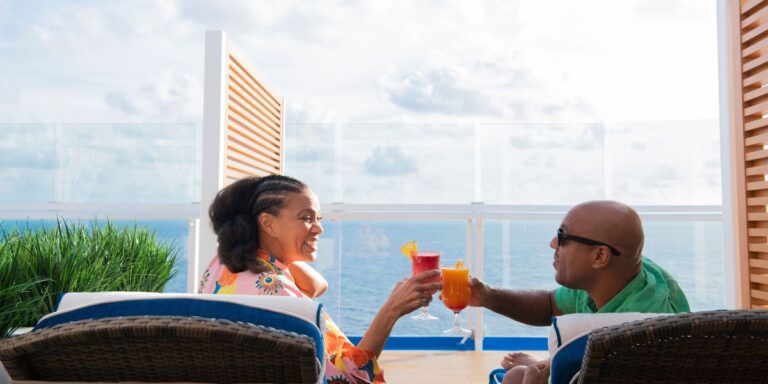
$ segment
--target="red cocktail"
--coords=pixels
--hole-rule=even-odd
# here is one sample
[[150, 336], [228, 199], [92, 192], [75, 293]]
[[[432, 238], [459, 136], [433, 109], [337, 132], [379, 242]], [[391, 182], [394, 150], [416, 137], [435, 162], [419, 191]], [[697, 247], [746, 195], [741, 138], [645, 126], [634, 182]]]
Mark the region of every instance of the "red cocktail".
[[[440, 252], [426, 251], [411, 251], [412, 267], [412, 276], [429, 270], [439, 270]], [[422, 307], [421, 314], [411, 317], [416, 320], [436, 320], [437, 317], [430, 315], [428, 311], [428, 303]], [[437, 276], [425, 282], [440, 282], [440, 276]], [[434, 290], [431, 294], [435, 294]]]

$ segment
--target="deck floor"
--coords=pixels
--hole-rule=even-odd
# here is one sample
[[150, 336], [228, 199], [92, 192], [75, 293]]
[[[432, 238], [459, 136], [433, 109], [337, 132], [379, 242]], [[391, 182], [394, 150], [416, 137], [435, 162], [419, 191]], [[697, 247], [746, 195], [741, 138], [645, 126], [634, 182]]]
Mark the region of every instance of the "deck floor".
[[[464, 352], [456, 351], [383, 351], [379, 359], [380, 366], [384, 369], [385, 377], [388, 383], [483, 383], [488, 383], [488, 375], [491, 370], [500, 367], [499, 363], [506, 352], [498, 351], [468, 351]], [[545, 359], [548, 355], [546, 351], [527, 352]]]

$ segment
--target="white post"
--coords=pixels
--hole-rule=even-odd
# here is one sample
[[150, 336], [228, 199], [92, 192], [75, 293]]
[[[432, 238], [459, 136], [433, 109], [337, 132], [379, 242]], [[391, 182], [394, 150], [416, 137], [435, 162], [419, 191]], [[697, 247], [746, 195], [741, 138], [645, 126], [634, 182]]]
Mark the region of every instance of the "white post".
[[187, 241], [188, 257], [187, 269], [188, 273], [188, 284], [187, 293], [198, 293], [197, 288], [201, 277], [196, 275], [195, 271], [200, 261], [200, 257], [198, 245], [200, 218], [192, 218], [188, 220], [188, 243]]
[[478, 203], [483, 201], [482, 188], [482, 130], [480, 123], [475, 123], [474, 127], [474, 191], [473, 202]]
[[216, 194], [223, 186], [224, 149], [225, 145], [226, 77], [227, 44], [225, 40], [226, 36], [223, 31], [206, 31], [205, 43], [204, 92], [202, 146], [202, 165], [200, 207], [200, 221], [197, 229], [199, 236], [195, 254], [199, 255], [196, 262], [196, 267], [190, 274], [195, 282], [200, 280], [202, 271], [206, 268], [208, 261], [216, 252], [217, 244], [216, 235], [212, 232], [208, 215], [208, 209]]
[[[475, 229], [474, 233], [475, 241], [474, 243], [475, 247], [473, 269], [473, 276], [474, 276], [482, 280], [484, 276], [483, 269], [484, 262], [483, 257], [483, 218], [475, 218]], [[475, 325], [474, 329], [475, 349], [477, 351], [482, 351], [483, 349], [484, 330], [483, 315], [483, 308], [477, 308], [475, 314]]]
[[343, 166], [343, 148], [342, 144], [343, 134], [343, 127], [342, 122], [337, 120], [334, 125], [334, 189], [333, 202], [341, 203], [345, 200], [343, 195], [344, 189]]
[[733, 195], [734, 185], [737, 181], [732, 172], [732, 144], [731, 131], [732, 113], [731, 109], [732, 89], [730, 82], [733, 61], [732, 63], [730, 55], [739, 53], [737, 47], [733, 47], [730, 42], [736, 39], [729, 36], [730, 25], [729, 4], [738, 11], [738, 1], [717, 0], [718, 62], [719, 84], [719, 101], [721, 152], [722, 209], [724, 268], [725, 308], [737, 308], [739, 300], [739, 271], [737, 267], [739, 254], [735, 240], [737, 228], [734, 216], [734, 210], [736, 202]]

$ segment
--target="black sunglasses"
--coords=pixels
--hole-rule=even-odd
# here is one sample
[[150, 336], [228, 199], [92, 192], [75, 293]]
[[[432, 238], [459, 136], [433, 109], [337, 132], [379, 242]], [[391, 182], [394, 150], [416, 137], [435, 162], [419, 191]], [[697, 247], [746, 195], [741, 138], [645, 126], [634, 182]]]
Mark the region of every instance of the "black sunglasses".
[[611, 252], [613, 256], [619, 256], [620, 252], [615, 248], [605, 243], [590, 239], [582, 237], [567, 234], [563, 232], [562, 228], [557, 229], [557, 243], [559, 248], [565, 240], [572, 240], [586, 245], [595, 246], [604, 246], [608, 247]]

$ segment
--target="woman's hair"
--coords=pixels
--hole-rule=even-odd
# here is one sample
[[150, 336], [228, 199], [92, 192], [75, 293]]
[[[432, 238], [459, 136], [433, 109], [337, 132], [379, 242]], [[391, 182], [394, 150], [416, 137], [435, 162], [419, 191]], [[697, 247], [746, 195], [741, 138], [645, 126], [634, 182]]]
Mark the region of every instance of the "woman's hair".
[[209, 215], [213, 229], [218, 239], [218, 256], [221, 262], [233, 273], [237, 273], [247, 269], [255, 273], [266, 272], [267, 266], [257, 260], [257, 252], [260, 246], [258, 216], [264, 212], [275, 215], [284, 207], [289, 193], [302, 193], [307, 187], [304, 183], [291, 177], [279, 175], [270, 175], [262, 177], [249, 177], [237, 181], [219, 191], [209, 208]]

